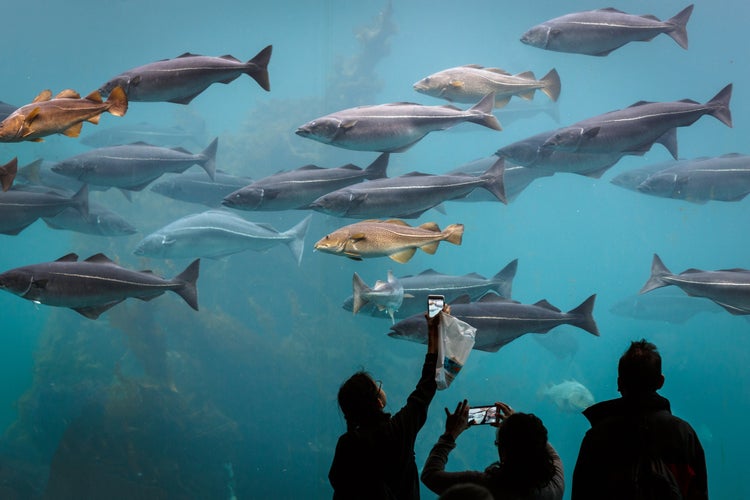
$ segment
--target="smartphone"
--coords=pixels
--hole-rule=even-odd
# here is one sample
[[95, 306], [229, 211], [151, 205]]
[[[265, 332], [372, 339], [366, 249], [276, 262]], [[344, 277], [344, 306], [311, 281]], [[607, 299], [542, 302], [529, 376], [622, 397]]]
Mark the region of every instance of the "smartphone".
[[431, 318], [436, 316], [443, 308], [445, 301], [444, 296], [440, 295], [428, 295], [427, 303], [428, 315]]
[[489, 406], [469, 407], [468, 421], [469, 425], [476, 425], [497, 423], [496, 407], [493, 405], [487, 405]]

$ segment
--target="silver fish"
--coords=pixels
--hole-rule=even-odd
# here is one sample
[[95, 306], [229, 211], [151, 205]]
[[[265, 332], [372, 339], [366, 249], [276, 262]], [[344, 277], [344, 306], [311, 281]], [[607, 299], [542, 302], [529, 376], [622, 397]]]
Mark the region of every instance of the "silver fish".
[[395, 323], [394, 315], [395, 311], [399, 310], [404, 298], [410, 298], [413, 296], [404, 293], [404, 289], [399, 280], [394, 277], [393, 273], [389, 270], [387, 276], [387, 281], [385, 282], [378, 280], [371, 289], [356, 272], [353, 275], [353, 305], [352, 310], [355, 315], [365, 304], [370, 304], [379, 311], [385, 311], [390, 317], [393, 323]]
[[664, 32], [676, 41], [682, 48], [687, 49], [688, 41], [686, 26], [693, 9], [692, 3], [673, 17], [665, 21], [661, 21], [653, 15], [631, 15], [613, 8], [609, 8], [573, 13], [552, 19], [533, 27], [522, 35], [521, 42], [539, 48], [553, 51], [584, 54], [598, 56], [605, 56], [621, 46], [633, 41], [648, 41]]
[[185, 53], [176, 58], [163, 60], [151, 63], [128, 70], [113, 78], [103, 85], [100, 90], [103, 94], [107, 94], [118, 85], [123, 88], [130, 101], [162, 101], [183, 104], [188, 104], [213, 83], [229, 83], [244, 73], [249, 75], [266, 91], [270, 90], [269, 76], [267, 68], [273, 47], [269, 45], [259, 52], [255, 57], [244, 63], [231, 55], [216, 57]]
[[492, 113], [494, 102], [494, 94], [489, 94], [469, 110], [463, 111], [453, 106], [427, 106], [405, 102], [350, 108], [318, 118], [303, 125], [296, 130], [297, 135], [346, 149], [366, 151], [399, 152], [407, 150], [430, 132], [449, 128], [462, 122], [472, 122], [496, 130], [501, 130], [501, 126]]
[[52, 217], [58, 214], [68, 207], [72, 207], [79, 211], [83, 216], [88, 216], [88, 188], [84, 185], [73, 197], [69, 198], [53, 192], [38, 192], [15, 190], [0, 193], [0, 233], [10, 235], [16, 235], [41, 217]]

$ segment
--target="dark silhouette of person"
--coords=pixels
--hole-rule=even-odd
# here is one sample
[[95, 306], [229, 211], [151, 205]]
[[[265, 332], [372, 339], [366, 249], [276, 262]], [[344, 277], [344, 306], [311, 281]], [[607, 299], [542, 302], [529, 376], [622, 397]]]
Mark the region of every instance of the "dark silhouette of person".
[[[633, 499], [645, 496], [646, 482], [658, 481], [649, 475], [660, 474], [663, 483], [670, 478], [679, 492], [659, 494], [656, 498], [666, 500], [671, 497], [691, 500], [708, 498], [707, 477], [704, 452], [697, 435], [689, 424], [671, 413], [669, 401], [655, 392], [663, 387], [662, 361], [655, 345], [643, 339], [632, 343], [619, 360], [617, 384], [622, 397], [593, 405], [582, 412], [592, 425], [583, 438], [574, 472], [572, 484], [572, 500], [603, 499]], [[655, 469], [654, 463], [665, 464], [661, 471]], [[649, 470], [643, 469], [646, 458]]]
[[[365, 372], [357, 372], [342, 384], [338, 393], [338, 402], [347, 424], [347, 431], [339, 438], [328, 477], [334, 492], [333, 499], [419, 499], [419, 481], [415, 458], [414, 447], [417, 434], [426, 421], [428, 407], [436, 392], [436, 370], [440, 315], [431, 318], [427, 317], [428, 329], [427, 351], [420, 378], [415, 389], [409, 396], [405, 405], [394, 415], [384, 412], [387, 400], [381, 385]], [[443, 312], [450, 313], [447, 303], [443, 308]]]
[[463, 483], [459, 484], [456, 484], [446, 489], [438, 498], [438, 500], [494, 500], [494, 497], [488, 489], [478, 484], [472, 483]]
[[486, 487], [495, 499], [532, 500], [561, 500], [564, 492], [564, 479], [562, 462], [553, 447], [549, 444], [547, 429], [536, 415], [515, 412], [505, 403], [495, 402], [497, 422], [489, 424], [497, 427], [496, 442], [500, 461], [492, 464], [483, 471], [446, 472], [445, 467], [450, 451], [456, 447], [455, 440], [468, 426], [469, 403], [465, 400], [459, 404], [452, 415], [447, 408], [445, 432], [433, 447], [423, 469], [421, 477], [423, 483], [433, 492], [441, 494], [456, 484], [473, 483]]

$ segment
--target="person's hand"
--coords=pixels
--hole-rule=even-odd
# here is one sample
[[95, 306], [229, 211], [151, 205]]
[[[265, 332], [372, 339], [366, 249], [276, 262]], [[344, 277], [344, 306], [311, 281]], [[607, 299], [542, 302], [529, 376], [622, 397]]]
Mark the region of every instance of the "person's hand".
[[448, 408], [445, 408], [446, 416], [446, 421], [445, 432], [451, 436], [455, 441], [460, 434], [469, 426], [468, 420], [469, 406], [468, 402], [465, 398], [463, 401], [459, 402], [454, 413], [449, 412]]
[[491, 424], [497, 428], [503, 420], [514, 413], [514, 411], [508, 404], [501, 402], [495, 402], [496, 413], [497, 419], [496, 417], [496, 422]]

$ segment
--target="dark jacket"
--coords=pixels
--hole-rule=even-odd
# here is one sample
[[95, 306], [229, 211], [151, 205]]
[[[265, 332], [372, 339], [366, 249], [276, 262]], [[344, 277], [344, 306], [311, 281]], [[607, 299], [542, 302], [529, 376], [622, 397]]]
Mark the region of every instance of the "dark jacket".
[[584, 411], [592, 426], [583, 439], [573, 476], [571, 500], [603, 499], [633, 499], [633, 474], [634, 466], [644, 445], [663, 460], [674, 475], [684, 499], [699, 500], [708, 499], [707, 478], [704, 452], [698, 437], [692, 427], [685, 421], [672, 415], [668, 400], [653, 392], [636, 397], [624, 397], [595, 404]]
[[347, 432], [339, 438], [329, 474], [329, 480], [334, 490], [333, 499], [419, 499], [419, 481], [415, 458], [414, 447], [417, 434], [426, 421], [428, 407], [436, 392], [435, 378], [437, 354], [426, 354], [421, 377], [415, 389], [408, 398], [405, 406], [394, 415], [384, 413], [381, 420], [373, 426]]

